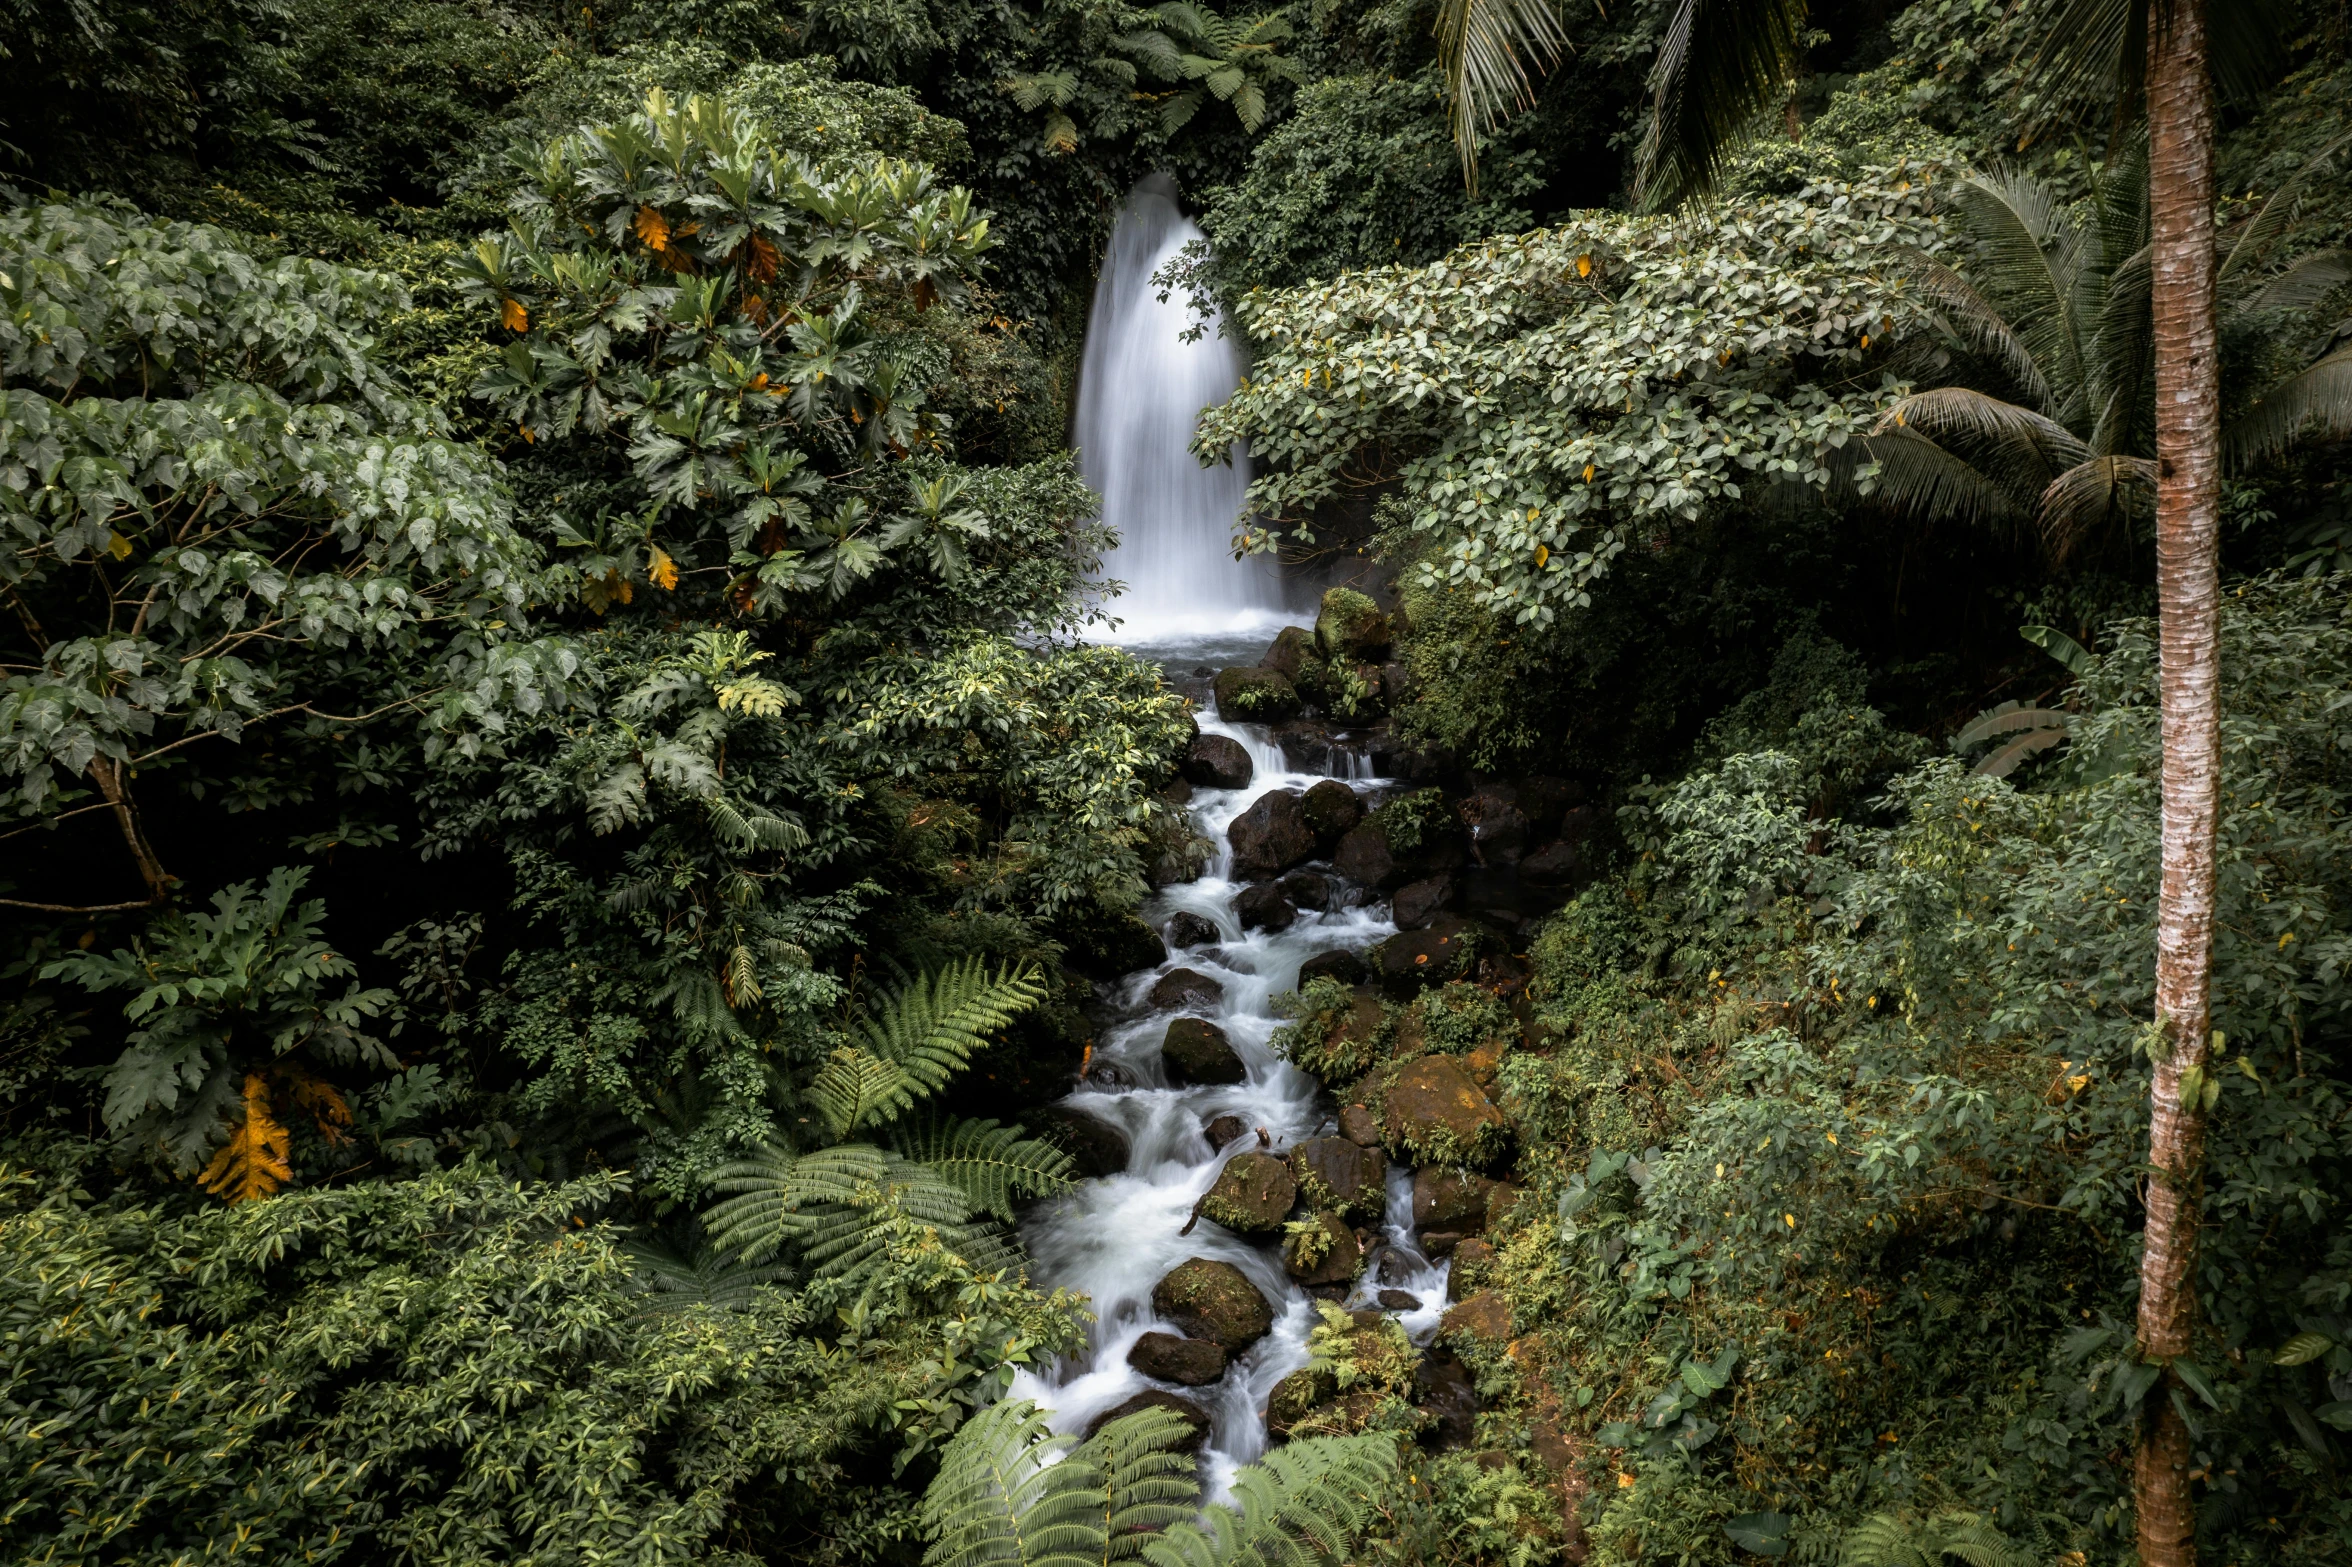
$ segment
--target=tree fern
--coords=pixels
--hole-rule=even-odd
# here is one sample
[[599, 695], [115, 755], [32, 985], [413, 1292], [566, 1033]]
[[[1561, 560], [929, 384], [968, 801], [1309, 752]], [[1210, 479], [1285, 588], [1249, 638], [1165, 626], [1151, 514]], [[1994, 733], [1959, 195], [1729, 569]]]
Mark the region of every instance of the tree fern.
[[987, 1037], [1045, 999], [1045, 989], [1033, 968], [1008, 966], [991, 975], [984, 960], [977, 956], [946, 966], [899, 989], [885, 1005], [860, 1019], [856, 1030], [858, 1045], [867, 1055], [895, 1065], [906, 1075], [908, 1099], [881, 1115], [888, 1120], [914, 1099], [937, 1091], [985, 1045]]
[[640, 1240], [623, 1246], [637, 1281], [650, 1297], [650, 1308], [660, 1311], [680, 1310], [702, 1305], [724, 1310], [747, 1309], [757, 1287], [788, 1282], [792, 1271], [782, 1265], [745, 1263], [704, 1248], [690, 1258], [660, 1242]]
[[1178, 1450], [1189, 1429], [1181, 1418], [1157, 1408], [1120, 1419], [1083, 1444], [1049, 1433], [1044, 1414], [1029, 1403], [995, 1405], [972, 1419], [943, 1450], [941, 1471], [925, 1496], [926, 1567], [1105, 1567], [1112, 1562], [1138, 1559], [1158, 1567], [1310, 1567], [1343, 1554], [1371, 1512], [1374, 1500], [1396, 1477], [1395, 1443], [1383, 1437], [1324, 1438], [1292, 1443], [1236, 1475], [1234, 1510], [1215, 1506], [1201, 1516], [1194, 1461]]
[[1955, 1560], [1973, 1567], [2035, 1567], [2036, 1554], [2014, 1542], [1975, 1513], [1952, 1511], [1921, 1519], [1888, 1514], [1875, 1514], [1847, 1534], [1839, 1552], [1840, 1567], [1942, 1567]]
[[973, 1207], [1009, 1224], [1014, 1200], [1047, 1197], [1067, 1188], [1075, 1174], [1074, 1160], [1048, 1142], [1025, 1137], [1022, 1126], [1001, 1126], [993, 1120], [950, 1118], [913, 1122], [894, 1138], [897, 1152], [963, 1192]]
[[892, 1119], [913, 1103], [916, 1091], [906, 1072], [893, 1062], [854, 1048], [837, 1049], [810, 1082], [805, 1094], [834, 1137], [841, 1137], [871, 1122]]
[[790, 1248], [816, 1277], [859, 1281], [878, 1265], [894, 1242], [924, 1228], [982, 1272], [1015, 1266], [1017, 1257], [992, 1224], [973, 1221], [977, 1206], [958, 1184], [893, 1152], [863, 1143], [842, 1145], [797, 1156], [772, 1145], [715, 1172], [714, 1187], [730, 1195], [703, 1214], [703, 1224], [716, 1251], [756, 1263]]

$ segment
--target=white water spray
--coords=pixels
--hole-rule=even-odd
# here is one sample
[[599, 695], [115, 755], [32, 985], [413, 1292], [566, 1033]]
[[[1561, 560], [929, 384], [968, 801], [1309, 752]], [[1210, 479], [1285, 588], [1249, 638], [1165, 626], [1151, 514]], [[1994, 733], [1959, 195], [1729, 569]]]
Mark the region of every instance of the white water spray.
[[1084, 477], [1103, 496], [1104, 516], [1121, 538], [1103, 571], [1129, 588], [1111, 607], [1123, 622], [1115, 640], [1153, 642], [1280, 626], [1286, 620], [1279, 568], [1264, 557], [1235, 561], [1230, 542], [1248, 481], [1247, 454], [1237, 449], [1230, 464], [1204, 468], [1188, 449], [1202, 411], [1232, 395], [1242, 375], [1241, 357], [1214, 320], [1196, 342], [1182, 340], [1192, 320], [1181, 292], [1162, 300], [1150, 277], [1203, 232], [1181, 214], [1170, 178], [1155, 174], [1138, 183], [1119, 215], [1097, 287], [1083, 353], [1075, 436]]

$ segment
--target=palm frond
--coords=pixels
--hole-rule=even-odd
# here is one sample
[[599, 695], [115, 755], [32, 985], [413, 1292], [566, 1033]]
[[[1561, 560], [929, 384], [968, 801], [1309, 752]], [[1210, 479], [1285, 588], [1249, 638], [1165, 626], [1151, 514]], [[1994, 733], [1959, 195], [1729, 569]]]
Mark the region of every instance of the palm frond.
[[2142, 412], [2144, 397], [2151, 391], [2153, 366], [2152, 295], [2152, 249], [2143, 242], [2109, 271], [2090, 357], [2091, 451], [2111, 455], [2129, 443]]
[[1801, 67], [1808, 9], [1806, 0], [1680, 0], [1670, 20], [1652, 78], [1652, 109], [1637, 160], [1636, 195], [1642, 206], [1711, 189], [1724, 158], [1761, 112], [1779, 104]]
[[2237, 307], [2243, 312], [2312, 309], [2336, 289], [2352, 279], [2352, 251], [2333, 249], [2306, 254], [2264, 282]]
[[2281, 454], [2301, 439], [2314, 435], [2324, 439], [2339, 439], [2352, 434], [2352, 347], [2333, 351], [2303, 371], [2271, 388], [2259, 401], [2231, 424], [2224, 434], [2224, 451], [2232, 467], [2241, 471], [2256, 462]]
[[1941, 313], [1954, 331], [1972, 350], [1996, 361], [2023, 395], [2039, 406], [2048, 407], [2052, 397], [2050, 384], [2033, 353], [1998, 308], [1957, 271], [1920, 253], [1912, 258], [1909, 275]]
[[1867, 437], [1857, 445], [1876, 469], [1862, 491], [1887, 510], [1931, 523], [1949, 521], [1992, 530], [2016, 527], [2023, 519], [2023, 511], [1999, 485], [1957, 456], [1914, 432], [1899, 429]]
[[2050, 380], [2053, 394], [2044, 405], [2053, 416], [2064, 420], [2078, 411], [2084, 383], [2083, 347], [2076, 313], [2078, 275], [2086, 260], [2086, 236], [2070, 221], [2060, 196], [2044, 183], [2023, 174], [1969, 176], [1955, 185], [1951, 197], [1963, 223], [2015, 302], [2003, 314]]
[[[2142, 0], [2074, 0], [2046, 17], [2040, 46], [2027, 63], [2024, 86], [2038, 104], [2038, 124], [2057, 125], [2089, 106], [2107, 99], [2119, 125], [2133, 120], [2140, 112], [2147, 50], [2145, 5]], [[2206, 24], [2212, 76], [2224, 96], [2234, 101], [2252, 100], [2276, 82], [2282, 41], [2290, 35], [2292, 16], [2284, 0], [2232, 0], [2207, 7]]]
[[2305, 189], [2352, 139], [2352, 132], [2346, 132], [2323, 146], [2309, 158], [2273, 192], [2232, 243], [2218, 273], [2218, 281], [2227, 284], [2241, 268], [2257, 263], [2272, 242], [2284, 231], [2298, 209]]
[[909, 1093], [918, 1098], [937, 1091], [986, 1044], [986, 1038], [1044, 1000], [1046, 991], [1034, 968], [1005, 966], [992, 975], [983, 959], [977, 956], [942, 968], [901, 988], [881, 1007], [860, 1020], [857, 1031], [861, 1048], [874, 1058], [894, 1064], [906, 1075]]
[[973, 1208], [1010, 1223], [1014, 1201], [1049, 1196], [1068, 1188], [1076, 1172], [1071, 1156], [1046, 1141], [1026, 1137], [1022, 1126], [1003, 1126], [991, 1119], [944, 1118], [917, 1122], [901, 1130], [894, 1140], [897, 1153], [962, 1192]]
[[1875, 434], [1903, 428], [1924, 436], [2010, 488], [2030, 493], [2046, 484], [2050, 476], [2090, 456], [2085, 444], [2063, 425], [2031, 409], [1964, 387], [1935, 388], [1903, 398], [1881, 419]]
[[1441, 0], [1434, 26], [1441, 80], [1446, 84], [1452, 130], [1467, 186], [1475, 194], [1477, 153], [1481, 141], [1514, 110], [1528, 106], [1534, 98], [1529, 61], [1539, 73], [1553, 68], [1569, 44], [1550, 0]]
[[2156, 483], [2156, 464], [2143, 458], [2110, 455], [2090, 458], [2059, 474], [2041, 494], [2036, 516], [2052, 559], [2063, 562], [2088, 538], [2131, 517], [2145, 514], [2153, 507]]
[[1369, 1435], [1310, 1439], [1287, 1444], [1238, 1472], [1233, 1480], [1233, 1508], [1210, 1508], [1198, 1522], [1177, 1523], [1145, 1542], [1139, 1554], [1150, 1567], [1310, 1567], [1341, 1558], [1396, 1477], [1397, 1451], [1393, 1438]]

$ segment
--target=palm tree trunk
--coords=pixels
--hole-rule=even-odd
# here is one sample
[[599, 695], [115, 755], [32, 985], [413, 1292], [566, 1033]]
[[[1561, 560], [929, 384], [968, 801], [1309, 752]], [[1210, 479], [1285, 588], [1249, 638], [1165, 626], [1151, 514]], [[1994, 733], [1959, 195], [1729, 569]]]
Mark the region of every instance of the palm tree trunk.
[[[2213, 110], [2203, 0], [2150, 0], [2147, 88], [2153, 245], [2162, 766], [2161, 883], [2158, 901], [2156, 1015], [2163, 1034], [2154, 1074], [2138, 1333], [2142, 1355], [2161, 1362], [2189, 1355], [2196, 1310], [2194, 1283], [2204, 1119], [2200, 1086], [2208, 1056], [2218, 774], [2218, 529], [2220, 461], [2214, 228]], [[2179, 1384], [2169, 1375], [2149, 1395], [2135, 1470], [2137, 1532], [2141, 1567], [2193, 1567], [2195, 1558], [2191, 1439], [2172, 1397]]]

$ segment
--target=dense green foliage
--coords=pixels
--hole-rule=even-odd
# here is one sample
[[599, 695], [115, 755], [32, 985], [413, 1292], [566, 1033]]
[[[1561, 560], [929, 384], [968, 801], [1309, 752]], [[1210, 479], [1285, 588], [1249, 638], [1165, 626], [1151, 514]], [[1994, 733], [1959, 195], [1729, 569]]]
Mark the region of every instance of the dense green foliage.
[[[2166, 1391], [2132, 1347], [2156, 865], [2145, 180], [2128, 81], [2054, 100], [2027, 67], [2064, 0], [1815, 7], [1803, 86], [1725, 162], [1712, 204], [1645, 210], [1630, 182], [1669, 5], [1561, 3], [1559, 62], [1487, 132], [1465, 187], [1432, 3], [392, 0], [11, 0], [0, 7], [0, 683], [0, 1434], [0, 1554], [40, 1562], [1153, 1562], [2125, 1564], [2135, 1409]], [[1066, 446], [1085, 305], [1118, 199], [1159, 169], [1210, 236], [1162, 279], [1222, 308], [1252, 367], [1196, 446], [1254, 451], [1242, 545], [1355, 570], [1394, 634], [1386, 667], [1312, 656], [1300, 684], [1334, 718], [1387, 724], [1414, 779], [1372, 817], [1393, 853], [1444, 850], [1468, 783], [1550, 774], [1583, 823], [1575, 878], [1464, 981], [1408, 1004], [1311, 984], [1287, 1042], [1300, 1065], [1375, 1102], [1417, 1056], [1475, 1064], [1508, 1114], [1469, 1150], [1512, 1182], [1457, 1282], [1501, 1297], [1507, 1338], [1447, 1331], [1482, 1395], [1474, 1429], [1441, 1438], [1402, 1335], [1327, 1312], [1311, 1349], [1342, 1397], [1206, 1508], [1169, 1416], [1054, 1438], [1007, 1386], [1084, 1343], [1085, 1303], [1033, 1285], [1011, 1223], [1077, 1171], [1036, 1114], [1088, 1060], [1094, 982], [1128, 968], [1152, 881], [1190, 840], [1170, 789], [1193, 723], [1152, 664], [1094, 643], [1109, 534]], [[2232, 74], [2223, 134], [2227, 788], [2198, 1357], [2180, 1373], [2212, 1562], [2320, 1564], [2352, 1552], [2348, 1035], [2352, 359], [2342, 345], [2352, 282], [2352, 63], [2333, 7], [2283, 6], [2277, 58]]]

